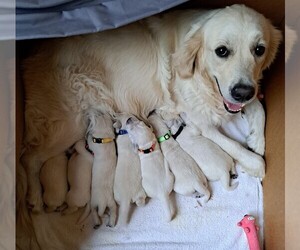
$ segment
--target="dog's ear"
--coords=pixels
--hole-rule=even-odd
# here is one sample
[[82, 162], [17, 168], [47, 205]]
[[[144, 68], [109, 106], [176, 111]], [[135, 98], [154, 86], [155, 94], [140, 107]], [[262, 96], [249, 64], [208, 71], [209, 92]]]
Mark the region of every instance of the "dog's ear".
[[269, 67], [274, 60], [278, 50], [278, 48], [282, 39], [282, 35], [281, 31], [277, 29], [273, 26], [270, 23], [270, 42], [266, 57], [262, 67], [263, 70]]
[[185, 41], [181, 48], [178, 49], [172, 56], [172, 61], [174, 68], [178, 74], [182, 79], [186, 79], [191, 77], [193, 76], [196, 65], [197, 54], [202, 45], [202, 34], [199, 28], [192, 36]]

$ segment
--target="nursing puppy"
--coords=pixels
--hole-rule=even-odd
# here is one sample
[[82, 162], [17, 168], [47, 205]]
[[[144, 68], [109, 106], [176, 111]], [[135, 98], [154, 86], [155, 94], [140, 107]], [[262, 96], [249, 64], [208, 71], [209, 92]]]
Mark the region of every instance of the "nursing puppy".
[[152, 126], [160, 144], [161, 151], [168, 162], [170, 169], [174, 175], [175, 179], [174, 186], [174, 191], [179, 194], [187, 196], [191, 196], [194, 195], [198, 196], [203, 195], [203, 201], [207, 202], [210, 196], [210, 192], [209, 192], [206, 178], [192, 157], [186, 153], [172, 137], [168, 128], [158, 113], [153, 112], [148, 118], [148, 120]]
[[67, 175], [67, 165], [68, 161], [67, 157], [64, 152], [58, 155], [47, 160], [41, 169], [40, 178], [41, 183], [44, 190], [43, 196], [43, 200], [46, 206], [46, 212], [53, 212], [65, 203], [66, 195], [68, 190]]
[[75, 143], [74, 149], [75, 151], [71, 156], [68, 162], [68, 176], [69, 190], [66, 196], [66, 201], [68, 208], [63, 211], [63, 214], [68, 214], [73, 213], [78, 210], [78, 208], [86, 206], [89, 201], [90, 201], [91, 191], [92, 168], [93, 162], [93, 157], [91, 153], [87, 151], [86, 146], [86, 142], [84, 138]]
[[126, 129], [126, 122], [130, 116], [125, 114], [121, 114], [117, 116], [117, 121], [113, 125], [116, 131], [117, 136], [116, 142], [118, 155], [116, 171], [114, 183], [114, 197], [116, 201], [119, 205], [119, 209], [118, 224], [125, 225], [128, 221], [129, 212], [130, 208], [130, 203], [136, 203], [137, 207], [145, 204], [146, 194], [142, 186], [141, 165], [140, 160], [138, 154], [134, 150], [133, 146], [129, 138], [128, 133]]
[[[94, 158], [92, 170], [91, 200], [92, 215], [96, 209], [98, 216], [103, 218], [104, 213], [107, 207], [109, 210], [109, 219], [106, 225], [112, 227], [115, 225], [117, 213], [117, 207], [114, 199], [113, 190], [115, 172], [117, 160], [115, 143], [114, 142], [115, 136], [112, 119], [108, 114], [99, 115], [93, 114], [90, 117], [90, 124], [87, 132], [88, 134], [88, 145], [94, 154]], [[95, 229], [99, 227], [99, 224], [94, 224]]]
[[[24, 63], [23, 77], [25, 89], [25, 119], [26, 131], [24, 142], [26, 149], [22, 157], [22, 162], [27, 173], [28, 187], [27, 201], [34, 211], [39, 211], [42, 204], [41, 187], [38, 179], [41, 166], [50, 158], [63, 152], [85, 135], [87, 125], [86, 112], [92, 108], [100, 112], [108, 112], [111, 108], [115, 112], [131, 113], [145, 121], [151, 110], [160, 110], [165, 120], [165, 114], [186, 112], [193, 122], [201, 131], [203, 135], [217, 144], [234, 159], [239, 162], [244, 171], [251, 175], [263, 178], [265, 174], [265, 164], [262, 156], [264, 152], [264, 110], [256, 97], [263, 70], [269, 67], [275, 57], [281, 38], [281, 32], [275, 29], [267, 19], [255, 11], [243, 5], [235, 5], [224, 8], [211, 10], [176, 11], [155, 16], [115, 29], [92, 34], [45, 41], [37, 48], [36, 53]], [[221, 134], [217, 128], [232, 116], [238, 113], [243, 109], [251, 131], [247, 139], [248, 146], [256, 153], [251, 152], [235, 141]]]
[[174, 182], [174, 175], [170, 172], [168, 164], [160, 150], [160, 148], [155, 136], [150, 128], [143, 123], [145, 122], [139, 121], [136, 117], [132, 116], [126, 121], [126, 129], [132, 142], [134, 147], [139, 153], [141, 164], [142, 181], [142, 185], [147, 195], [152, 198], [156, 198], [160, 200], [163, 204], [166, 213], [167, 221], [169, 221], [173, 218], [175, 211], [171, 203], [169, 195], [172, 191]]
[[[233, 190], [238, 186], [238, 182], [237, 182], [230, 186], [230, 174], [236, 175], [235, 166], [233, 159], [216, 144], [210, 140], [200, 135], [199, 134], [199, 130], [187, 119], [186, 115], [182, 114], [185, 119], [184, 120], [185, 125], [181, 133], [176, 136], [176, 141], [178, 142], [182, 149], [186, 151], [197, 163], [209, 181], [215, 181], [219, 180], [224, 188], [227, 190]], [[179, 118], [167, 122], [172, 134], [176, 134], [182, 125], [184, 121]]]

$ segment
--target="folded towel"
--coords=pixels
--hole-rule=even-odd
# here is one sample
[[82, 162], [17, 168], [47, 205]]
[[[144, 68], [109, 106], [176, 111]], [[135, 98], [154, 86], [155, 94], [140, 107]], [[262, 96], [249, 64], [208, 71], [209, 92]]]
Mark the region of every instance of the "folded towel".
[[[248, 249], [247, 240], [242, 228], [238, 227], [237, 224], [245, 214], [250, 214], [255, 217], [260, 228], [260, 239], [262, 243], [263, 229], [263, 194], [260, 180], [249, 176], [237, 166], [238, 178], [232, 182], [239, 181], [238, 187], [232, 191], [225, 191], [220, 182], [210, 182], [212, 193], [212, 199], [202, 206], [194, 198], [181, 196], [173, 193], [172, 200], [177, 204], [177, 216], [170, 222], [165, 222], [162, 207], [158, 200], [150, 199], [145, 207], [133, 208], [130, 223], [124, 227], [107, 228], [104, 224], [97, 230], [92, 229], [92, 219], [90, 216], [84, 225], [75, 225], [76, 221], [82, 210], [72, 215], [62, 216], [57, 213], [32, 215], [33, 222], [38, 242], [42, 249], [126, 249], [130, 250], [139, 249], [194, 249], [239, 250]], [[248, 129], [246, 120], [239, 115], [223, 127], [224, 133], [244, 144]]]

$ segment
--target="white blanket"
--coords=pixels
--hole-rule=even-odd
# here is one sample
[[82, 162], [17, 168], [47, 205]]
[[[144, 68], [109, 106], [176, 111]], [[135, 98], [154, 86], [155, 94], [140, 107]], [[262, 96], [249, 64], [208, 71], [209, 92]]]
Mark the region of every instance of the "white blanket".
[[[64, 249], [68, 250], [83, 249], [144, 249], [168, 249], [172, 250], [193, 249], [239, 250], [248, 249], [246, 237], [242, 229], [236, 225], [246, 214], [250, 214], [257, 218], [256, 222], [260, 228], [260, 239], [262, 243], [263, 221], [263, 194], [260, 180], [241, 172], [237, 165], [238, 175], [239, 186], [233, 191], [225, 191], [219, 182], [210, 182], [213, 196], [206, 205], [200, 206], [194, 198], [172, 194], [173, 201], [177, 203], [177, 216], [170, 222], [165, 222], [161, 205], [158, 200], [151, 199], [145, 207], [138, 208], [134, 207], [130, 223], [127, 227], [108, 228], [103, 225], [97, 230], [92, 229], [92, 220], [90, 216], [84, 225], [80, 226], [75, 224], [82, 210], [75, 214], [67, 216], [62, 216], [58, 213], [34, 215], [32, 217], [38, 242], [42, 249]], [[225, 132], [233, 138], [243, 143], [248, 129], [247, 122], [238, 114], [233, 121], [226, 125]]]

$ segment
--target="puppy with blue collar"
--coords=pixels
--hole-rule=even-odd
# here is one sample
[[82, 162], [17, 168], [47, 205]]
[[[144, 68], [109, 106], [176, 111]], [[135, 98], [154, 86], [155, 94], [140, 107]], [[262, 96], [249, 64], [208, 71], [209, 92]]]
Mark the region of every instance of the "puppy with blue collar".
[[138, 154], [134, 150], [133, 146], [127, 132], [126, 127], [126, 122], [130, 115], [126, 114], [119, 114], [116, 121], [113, 125], [115, 129], [117, 136], [116, 140], [118, 156], [115, 176], [114, 185], [114, 197], [119, 206], [118, 225], [127, 225], [129, 218], [130, 203], [134, 203], [138, 206], [142, 206], [145, 204], [145, 200], [147, 196], [142, 186], [141, 165], [140, 160]]

